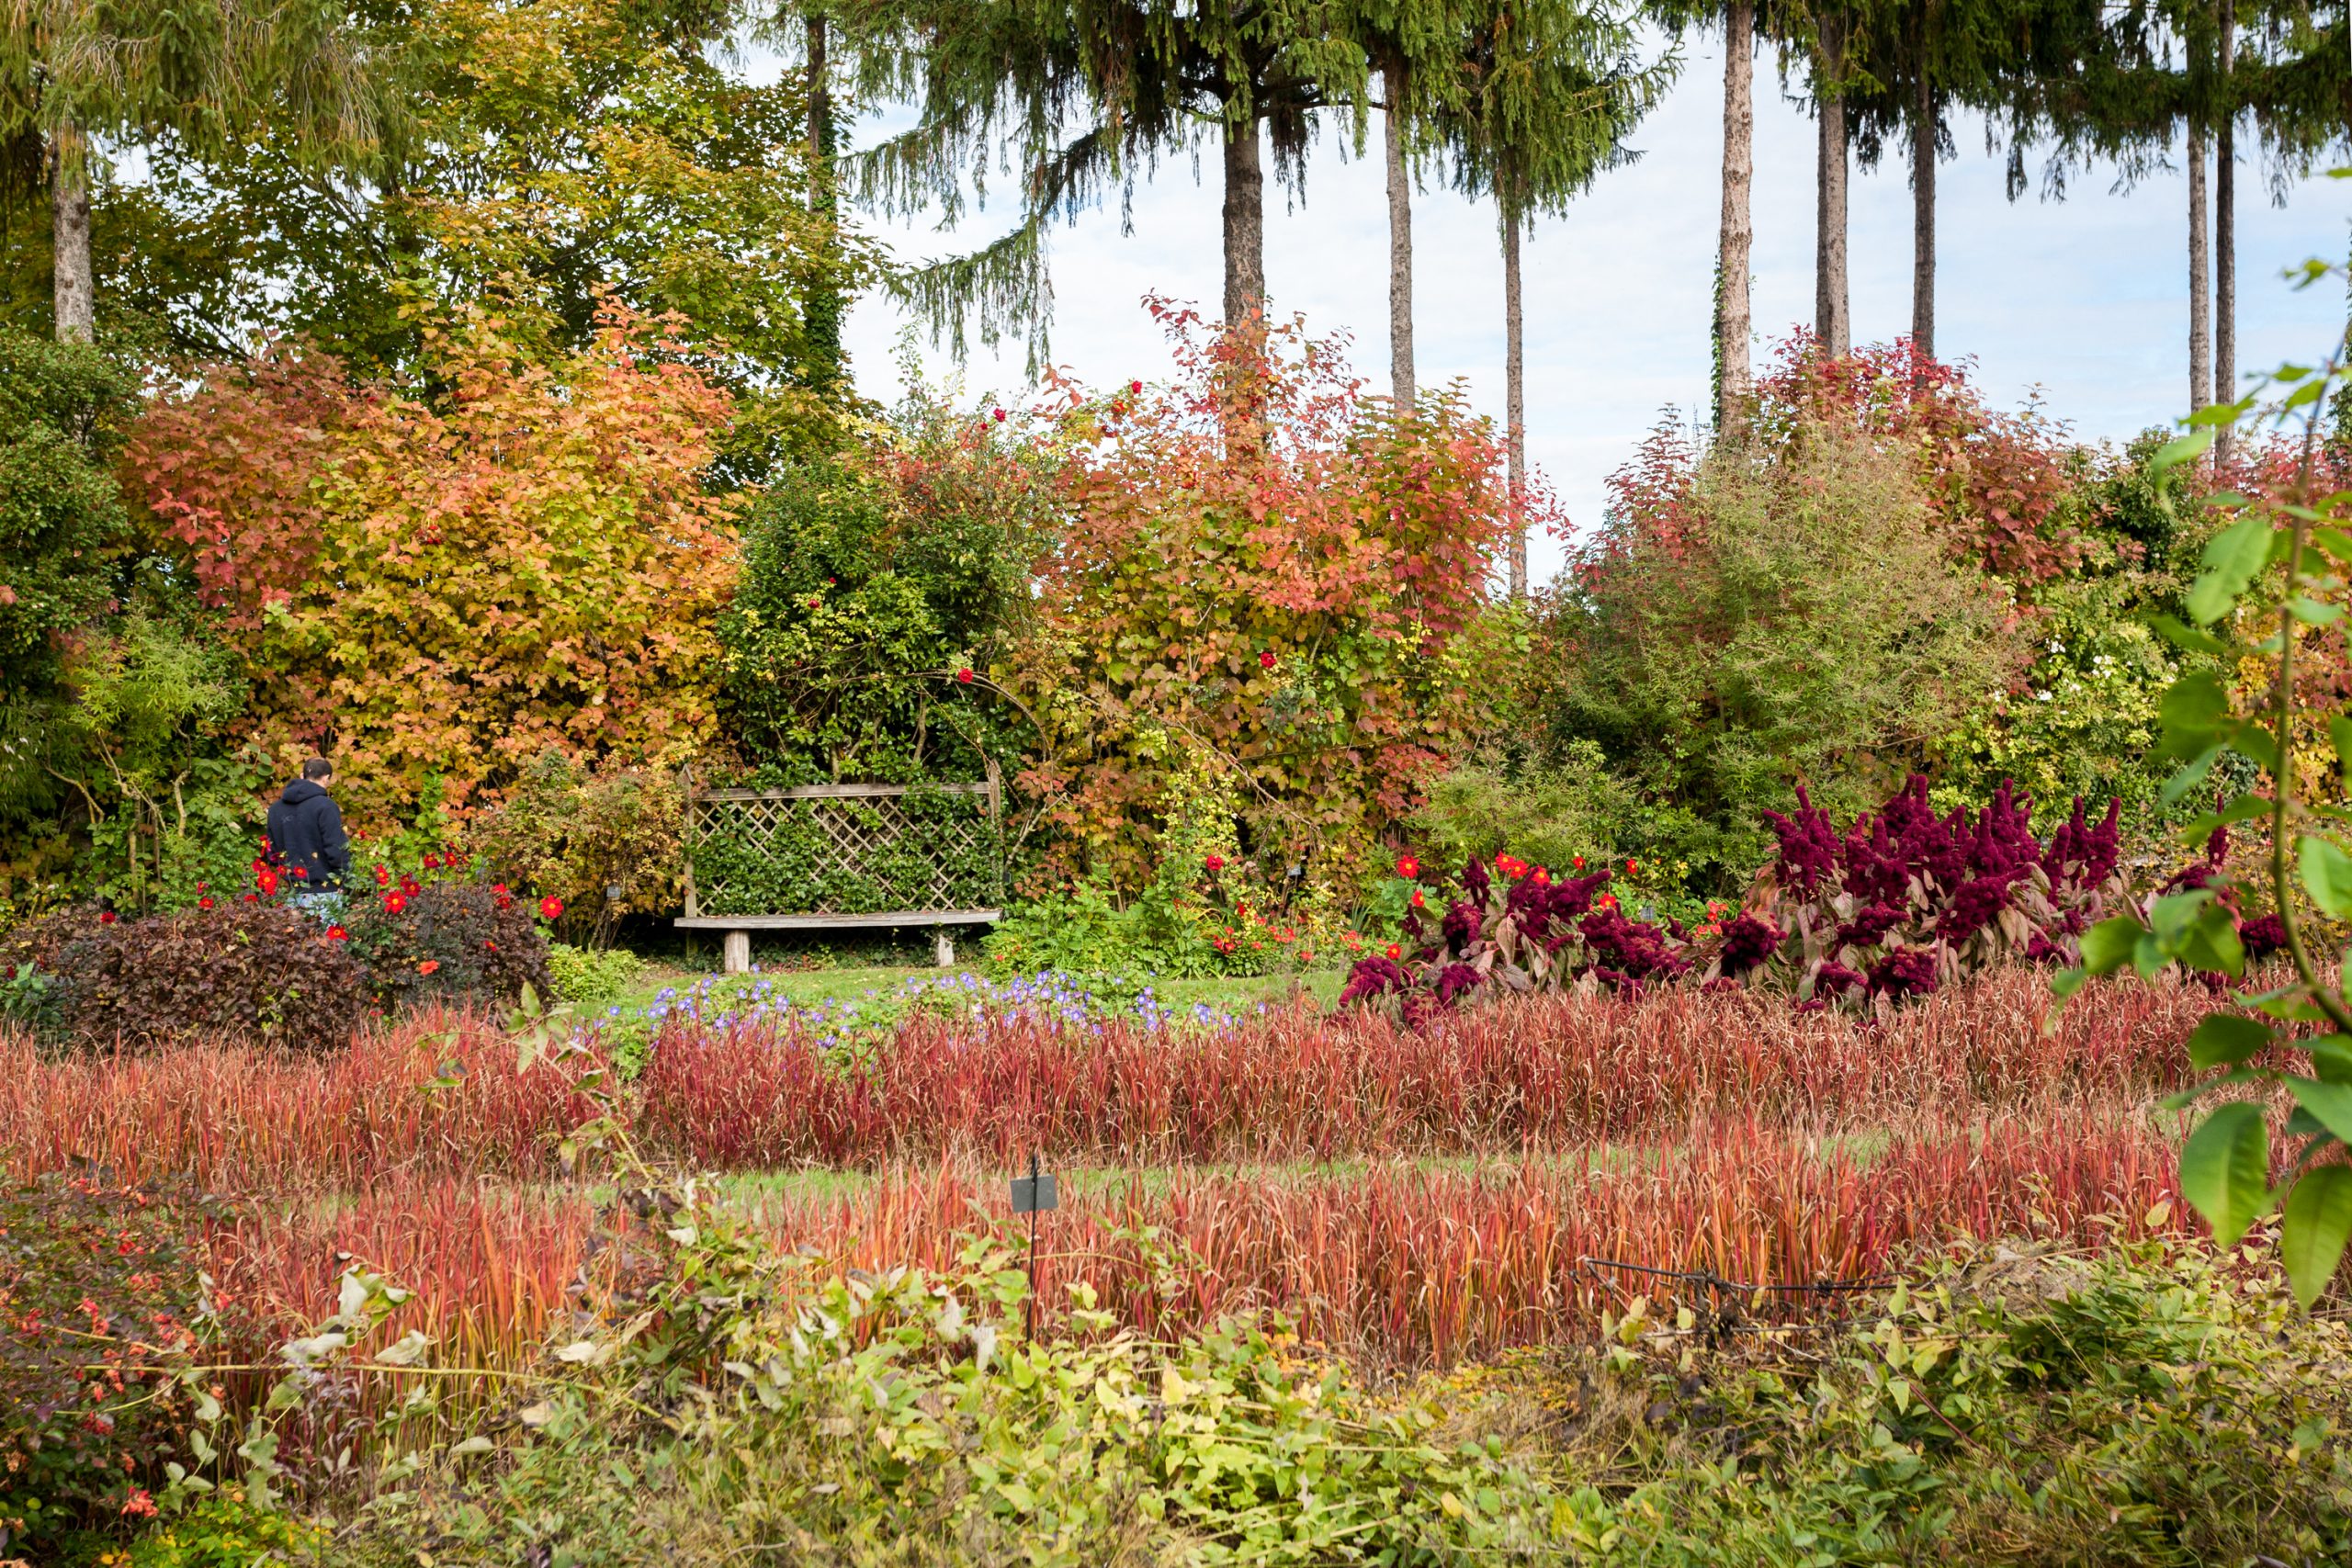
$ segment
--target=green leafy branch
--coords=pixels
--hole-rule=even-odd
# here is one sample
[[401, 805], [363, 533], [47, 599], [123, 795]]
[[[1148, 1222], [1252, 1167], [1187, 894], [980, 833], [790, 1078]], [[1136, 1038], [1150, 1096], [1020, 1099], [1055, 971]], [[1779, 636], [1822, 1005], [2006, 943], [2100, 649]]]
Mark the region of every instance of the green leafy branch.
[[[2185, 829], [2184, 842], [2198, 847], [2234, 822], [2266, 821], [2271, 840], [2267, 879], [2293, 976], [2284, 986], [2234, 997], [2256, 1015], [2209, 1014], [2188, 1042], [2194, 1067], [2216, 1075], [2167, 1102], [2182, 1108], [2219, 1090], [2286, 1091], [2295, 1104], [2284, 1132], [2301, 1145], [2282, 1179], [2273, 1186], [2268, 1106], [2262, 1098], [2233, 1099], [2209, 1111], [2189, 1135], [2181, 1156], [2181, 1189], [2226, 1247], [2273, 1209], [2282, 1210], [2281, 1253], [2298, 1300], [2310, 1306], [2336, 1273], [2352, 1227], [2352, 1012], [2339, 957], [2334, 976], [2322, 971], [2304, 905], [2334, 922], [2352, 921], [2352, 858], [2344, 846], [2352, 809], [2298, 798], [2293, 749], [2300, 721], [2324, 718], [2337, 766], [2352, 778], [2352, 716], [2312, 710], [2297, 697], [2298, 644], [2312, 632], [2342, 623], [2352, 561], [2352, 491], [2322, 491], [2323, 418], [2345, 378], [2346, 344], [2317, 366], [2283, 365], [2244, 399], [2199, 410], [2154, 461], [2160, 476], [2199, 459], [2224, 428], [2265, 424], [2296, 439], [2292, 473], [2249, 494], [2216, 491], [2202, 505], [2234, 517], [2211, 538], [2186, 604], [2192, 625], [2160, 617], [2156, 630], [2179, 646], [2229, 661], [2268, 660], [2273, 673], [2262, 711], [2237, 714], [2220, 673], [2199, 672], [2177, 682], [2164, 701], [2162, 753], [2181, 762], [2162, 793], [2169, 805], [2202, 785], [2225, 753], [2253, 761], [2271, 784], [2222, 801]], [[2148, 976], [2176, 961], [2193, 970], [2242, 978], [2246, 959], [2226, 880], [2156, 897], [2145, 914], [2116, 916], [2084, 933], [2082, 967], [2059, 976], [2061, 994], [2128, 965]], [[2303, 287], [2346, 270], [2315, 261], [2291, 275]], [[2239, 626], [2269, 634], [2249, 647], [2235, 639]]]

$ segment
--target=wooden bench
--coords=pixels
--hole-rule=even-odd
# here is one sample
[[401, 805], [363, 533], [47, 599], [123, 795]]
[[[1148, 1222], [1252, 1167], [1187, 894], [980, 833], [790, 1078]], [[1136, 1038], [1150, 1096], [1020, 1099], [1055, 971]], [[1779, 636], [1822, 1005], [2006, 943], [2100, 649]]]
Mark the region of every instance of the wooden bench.
[[[906, 831], [907, 820], [898, 802], [916, 785], [837, 784], [772, 790], [733, 789], [689, 790], [686, 831], [685, 914], [673, 923], [682, 930], [721, 931], [724, 972], [736, 975], [750, 970], [752, 932], [765, 930], [883, 929], [917, 926], [934, 927], [934, 961], [944, 968], [955, 964], [952, 927], [989, 924], [1002, 918], [1002, 908], [947, 908], [952, 888], [945, 869], [938, 870], [932, 889], [941, 907], [870, 912], [813, 910], [771, 913], [707, 913], [703, 907], [707, 889], [697, 887], [693, 863], [694, 844], [716, 829], [757, 836], [775, 835], [791, 812], [810, 809], [830, 840], [836, 867], [856, 873], [866, 854], [891, 846], [895, 839], [888, 823], [879, 830], [859, 820], [856, 811], [879, 812], [898, 819], [898, 831]], [[985, 784], [920, 786], [948, 794], [986, 795], [988, 809], [986, 833], [1001, 834], [1001, 803], [998, 773], [992, 765]], [[995, 879], [1000, 902], [1003, 886], [1000, 862]], [[836, 811], [800, 803], [840, 803]]]
[[826, 914], [688, 916], [674, 920], [680, 929], [721, 931], [723, 934], [723, 970], [730, 975], [749, 971], [751, 933], [756, 930], [818, 930], [838, 928], [888, 928], [928, 925], [939, 928], [934, 934], [934, 959], [939, 967], [953, 967], [956, 953], [947, 927], [989, 923], [1002, 918], [1002, 909], [898, 911], [861, 914]]

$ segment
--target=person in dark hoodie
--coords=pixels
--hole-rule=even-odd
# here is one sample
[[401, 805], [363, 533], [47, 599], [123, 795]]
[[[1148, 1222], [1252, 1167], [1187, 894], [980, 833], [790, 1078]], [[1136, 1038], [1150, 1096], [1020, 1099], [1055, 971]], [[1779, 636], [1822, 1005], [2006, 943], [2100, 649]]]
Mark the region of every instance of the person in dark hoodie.
[[349, 845], [340, 813], [329, 792], [334, 778], [330, 761], [315, 757], [304, 761], [300, 778], [288, 784], [267, 812], [266, 829], [273, 854], [290, 881], [296, 904], [322, 919], [332, 919], [342, 907], [342, 885], [349, 868]]

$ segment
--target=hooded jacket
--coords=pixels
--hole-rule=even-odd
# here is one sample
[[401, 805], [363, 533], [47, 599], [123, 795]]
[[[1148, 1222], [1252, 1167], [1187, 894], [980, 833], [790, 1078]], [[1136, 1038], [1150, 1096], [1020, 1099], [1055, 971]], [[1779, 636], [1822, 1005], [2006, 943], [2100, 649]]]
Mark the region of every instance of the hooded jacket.
[[289, 784], [267, 812], [266, 829], [275, 855], [288, 874], [302, 872], [293, 882], [297, 889], [322, 889], [340, 886], [349, 867], [349, 844], [338, 808], [329, 793], [314, 780], [298, 779]]

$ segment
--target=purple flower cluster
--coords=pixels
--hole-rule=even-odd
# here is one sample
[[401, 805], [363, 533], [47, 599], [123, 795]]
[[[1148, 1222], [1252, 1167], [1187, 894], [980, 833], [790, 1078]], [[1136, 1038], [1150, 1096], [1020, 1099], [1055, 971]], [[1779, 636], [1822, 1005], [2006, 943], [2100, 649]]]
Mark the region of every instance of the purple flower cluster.
[[1767, 920], [1745, 911], [1724, 927], [1722, 934], [1721, 963], [1724, 976], [1743, 974], [1776, 953], [1786, 934]]
[[2107, 819], [2096, 827], [2086, 824], [2079, 798], [2071, 820], [2060, 828], [2046, 851], [2031, 831], [2031, 803], [2005, 780], [1973, 822], [1962, 807], [1939, 818], [1929, 803], [1925, 775], [1914, 774], [1877, 815], [1861, 815], [1841, 838], [1825, 810], [1813, 806], [1802, 786], [1795, 817], [1767, 812], [1780, 843], [1777, 869], [1782, 886], [1812, 897], [1828, 884], [1871, 904], [1901, 906], [1908, 902], [1915, 881], [1950, 892], [1972, 882], [1985, 885], [1970, 904], [1984, 904], [1996, 887], [2004, 897], [1960, 921], [1973, 934], [1998, 912], [2007, 889], [2036, 865], [2046, 867], [2053, 884], [2092, 887], [2112, 874], [2119, 851], [2119, 806], [2111, 801]]
[[1674, 951], [1668, 934], [1656, 925], [1630, 919], [1612, 907], [1595, 909], [1583, 917], [1578, 930], [1595, 963], [1623, 979], [1675, 978], [1688, 970], [1690, 964]]

